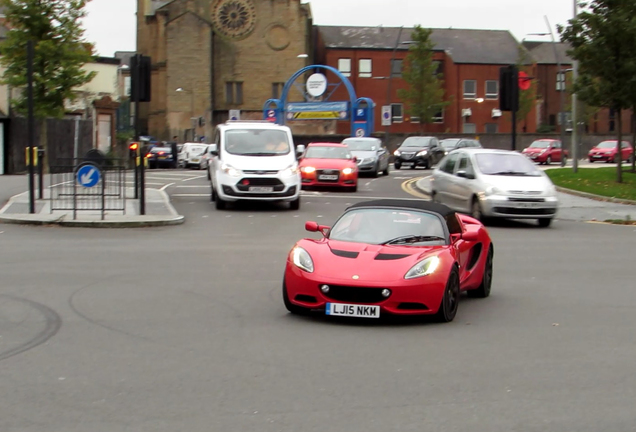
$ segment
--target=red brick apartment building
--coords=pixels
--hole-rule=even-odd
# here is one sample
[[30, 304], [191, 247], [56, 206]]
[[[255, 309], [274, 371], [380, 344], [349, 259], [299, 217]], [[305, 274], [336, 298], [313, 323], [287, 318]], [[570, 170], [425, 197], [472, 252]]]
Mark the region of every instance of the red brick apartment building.
[[[539, 125], [544, 125], [543, 130], [552, 130], [556, 132], [560, 132], [559, 116], [562, 92], [564, 99], [564, 111], [568, 120], [566, 131], [571, 131], [571, 97], [570, 88], [572, 76], [572, 59], [567, 55], [568, 45], [564, 43], [538, 42], [524, 41], [523, 45], [529, 51], [536, 66], [537, 93], [538, 111], [537, 116]], [[602, 109], [595, 112], [590, 112], [590, 118], [586, 119], [585, 132], [595, 134], [610, 134], [617, 131], [617, 119], [613, 111], [608, 109]], [[623, 111], [622, 116], [624, 133], [630, 133], [633, 129], [631, 111]], [[559, 63], [561, 67], [561, 73], [559, 73]]]
[[[500, 113], [499, 108], [499, 70], [503, 66], [517, 63], [519, 56], [519, 44], [509, 31], [453, 29], [433, 29], [432, 39], [435, 44], [433, 60], [439, 62], [439, 71], [444, 75], [445, 98], [449, 103], [442, 111], [433, 124], [425, 125], [425, 133], [507, 133], [511, 131], [510, 113]], [[387, 130], [381, 124], [381, 105], [391, 105], [393, 122], [390, 133], [416, 133], [420, 131], [420, 125], [416, 118], [410, 118], [404, 103], [398, 96], [398, 89], [405, 88], [407, 83], [401, 78], [402, 64], [408, 53], [413, 28], [318, 26], [315, 35], [315, 50], [316, 63], [334, 67], [348, 77], [356, 91], [358, 97], [370, 97], [375, 103], [376, 131]], [[525, 119], [519, 123], [518, 131], [536, 132], [536, 111], [534, 107]], [[339, 98], [347, 100], [346, 90], [342, 88], [337, 90], [332, 99]], [[346, 121], [338, 125], [338, 133], [348, 133]]]

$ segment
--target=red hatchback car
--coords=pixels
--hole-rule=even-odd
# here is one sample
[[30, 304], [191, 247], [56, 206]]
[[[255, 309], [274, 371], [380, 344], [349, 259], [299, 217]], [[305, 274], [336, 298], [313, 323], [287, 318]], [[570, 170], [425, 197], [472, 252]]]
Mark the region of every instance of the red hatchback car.
[[461, 293], [466, 292], [468, 296], [482, 298], [490, 296], [492, 286], [494, 246], [486, 228], [476, 219], [456, 212], [443, 205], [424, 201], [413, 201], [394, 199], [384, 199], [358, 203], [350, 206], [332, 227], [321, 226], [314, 222], [306, 222], [307, 231], [322, 233], [322, 239], [303, 239], [297, 242], [288, 255], [282, 290], [284, 304], [291, 313], [302, 314], [318, 311], [328, 315], [368, 318], [379, 318], [384, 315], [436, 315], [441, 322], [453, 321], [457, 311]]
[[303, 188], [318, 186], [344, 187], [352, 191], [357, 191], [358, 178], [357, 161], [345, 144], [327, 143], [311, 143], [307, 147], [299, 162], [299, 167], [301, 174]]
[[[604, 141], [598, 144], [589, 151], [588, 155], [588, 159], [591, 164], [596, 161], [613, 162], [618, 162], [617, 155], [617, 140], [607, 140], [609, 141]], [[630, 161], [633, 156], [633, 151], [629, 142], [623, 141], [621, 146], [622, 160], [628, 162]]]
[[533, 161], [542, 164], [550, 164], [553, 162], [560, 162], [563, 155], [567, 160], [568, 154], [567, 150], [562, 149], [561, 140], [543, 139], [534, 141], [529, 147], [523, 149], [522, 153]]

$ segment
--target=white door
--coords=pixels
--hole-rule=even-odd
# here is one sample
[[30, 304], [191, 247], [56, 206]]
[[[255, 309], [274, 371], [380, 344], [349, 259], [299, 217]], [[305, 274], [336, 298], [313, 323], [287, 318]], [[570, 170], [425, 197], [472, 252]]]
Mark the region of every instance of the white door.
[[98, 140], [97, 147], [101, 152], [107, 153], [110, 151], [111, 143], [111, 115], [106, 115], [100, 114], [98, 117]]

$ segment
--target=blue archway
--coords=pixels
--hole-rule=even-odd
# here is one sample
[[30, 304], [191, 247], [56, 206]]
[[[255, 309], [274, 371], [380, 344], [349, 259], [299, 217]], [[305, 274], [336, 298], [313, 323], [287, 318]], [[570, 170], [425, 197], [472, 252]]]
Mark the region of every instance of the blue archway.
[[[355, 90], [348, 78], [335, 68], [327, 65], [310, 65], [299, 70], [286, 81], [280, 99], [268, 99], [263, 108], [263, 119], [283, 125], [289, 120], [312, 119], [349, 120], [351, 125], [351, 136], [369, 136], [373, 133], [375, 104], [370, 98], [357, 98]], [[327, 83], [324, 93], [320, 96], [320, 100], [308, 101], [309, 97], [304, 88], [296, 83], [301, 76], [310, 71], [317, 72], [321, 70], [328, 71], [334, 74], [340, 81], [336, 83]], [[287, 99], [293, 86], [297, 86], [305, 97], [305, 101], [288, 103]], [[345, 86], [349, 96], [349, 101], [332, 101], [331, 98], [335, 92], [341, 85]]]

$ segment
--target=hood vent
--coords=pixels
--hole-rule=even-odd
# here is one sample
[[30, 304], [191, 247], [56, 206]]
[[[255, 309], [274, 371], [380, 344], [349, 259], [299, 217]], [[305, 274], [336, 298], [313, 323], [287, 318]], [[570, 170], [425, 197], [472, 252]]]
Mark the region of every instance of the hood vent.
[[376, 256], [375, 260], [395, 260], [404, 258], [409, 256], [409, 254], [383, 254], [381, 253]]
[[331, 249], [332, 253], [338, 256], [348, 258], [357, 258], [359, 254], [358, 252], [345, 251], [341, 250]]

